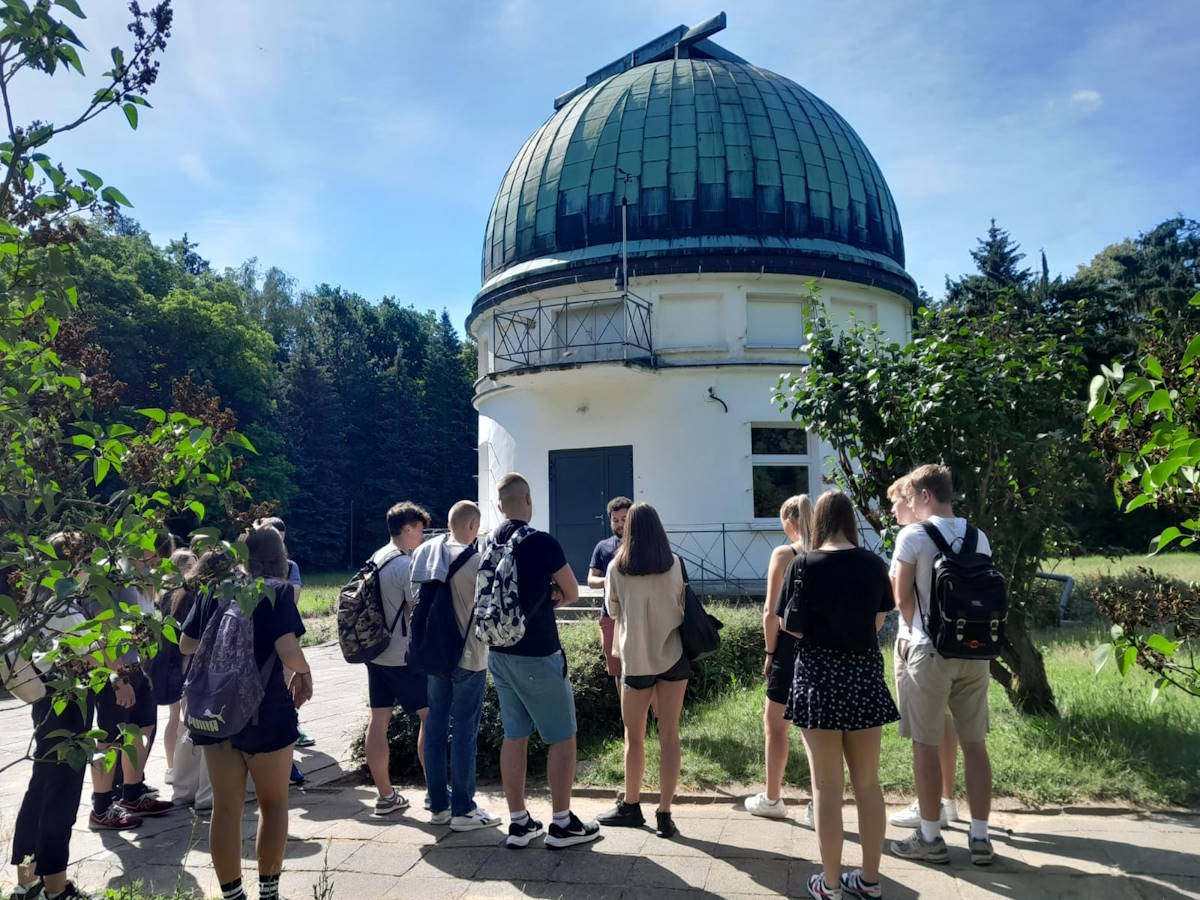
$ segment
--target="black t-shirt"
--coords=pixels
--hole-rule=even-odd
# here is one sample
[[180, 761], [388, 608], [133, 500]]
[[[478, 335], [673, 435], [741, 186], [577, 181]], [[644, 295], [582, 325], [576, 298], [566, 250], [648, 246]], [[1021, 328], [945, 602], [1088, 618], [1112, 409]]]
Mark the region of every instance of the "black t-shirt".
[[[557, 540], [547, 533], [538, 531], [525, 537], [513, 551], [517, 572], [519, 601], [526, 620], [526, 631], [521, 641], [508, 648], [493, 647], [492, 652], [508, 653], [521, 656], [542, 657], [550, 655], [561, 649], [553, 605], [550, 598], [551, 576], [566, 564], [565, 554]], [[516, 520], [505, 520], [492, 535], [496, 541], [507, 541], [517, 529], [527, 523]]]
[[794, 559], [786, 572], [783, 592], [777, 610], [781, 615], [793, 601], [798, 566], [804, 568], [799, 600], [803, 610], [804, 634], [801, 644], [812, 643], [828, 648], [851, 651], [866, 651], [878, 648], [876, 614], [890, 612], [894, 604], [886, 563], [874, 554], [861, 547], [842, 550], [811, 551]]
[[[293, 586], [284, 584], [269, 596], [261, 598], [251, 617], [254, 631], [254, 652], [256, 665], [260, 670], [274, 650], [275, 640], [286, 634], [295, 634], [299, 639], [306, 631], [295, 602], [295, 590]], [[208, 623], [218, 608], [218, 600], [207, 592], [194, 603], [182, 627], [184, 634], [196, 640], [200, 639]], [[278, 703], [292, 705], [292, 699], [283, 678], [282, 663], [277, 656], [266, 682], [263, 705]]]

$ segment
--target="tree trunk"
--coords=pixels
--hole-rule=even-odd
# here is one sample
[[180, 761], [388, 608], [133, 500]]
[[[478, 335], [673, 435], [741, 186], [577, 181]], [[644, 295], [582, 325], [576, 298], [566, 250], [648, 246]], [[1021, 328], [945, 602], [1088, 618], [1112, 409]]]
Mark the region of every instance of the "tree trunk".
[[1051, 687], [1047, 678], [1043, 656], [1034, 643], [1025, 627], [1010, 619], [1006, 628], [1006, 639], [999, 658], [991, 662], [991, 674], [1004, 688], [1013, 706], [1020, 712], [1028, 714], [1057, 716], [1058, 712]]

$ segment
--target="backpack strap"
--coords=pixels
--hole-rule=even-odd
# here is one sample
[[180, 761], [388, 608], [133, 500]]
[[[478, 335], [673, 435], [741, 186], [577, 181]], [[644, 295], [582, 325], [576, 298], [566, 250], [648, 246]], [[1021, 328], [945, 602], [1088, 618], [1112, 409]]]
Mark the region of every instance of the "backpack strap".
[[963, 541], [961, 552], [965, 554], [973, 554], [976, 552], [978, 543], [978, 531], [975, 527], [968, 523], [966, 527], [965, 535]]
[[950, 545], [946, 540], [940, 529], [932, 523], [928, 522], [919, 523], [926, 534], [933, 542], [941, 553], [945, 555], [951, 556], [955, 555]]
[[470, 558], [477, 553], [474, 543], [466, 547], [451, 563], [447, 572], [446, 581], [448, 584], [454, 576]]

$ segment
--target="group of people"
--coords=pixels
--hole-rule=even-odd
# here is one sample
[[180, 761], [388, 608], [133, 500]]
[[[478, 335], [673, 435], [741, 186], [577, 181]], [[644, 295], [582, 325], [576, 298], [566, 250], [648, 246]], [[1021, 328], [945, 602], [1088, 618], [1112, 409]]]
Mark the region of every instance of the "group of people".
[[[890, 566], [857, 544], [859, 531], [853, 503], [841, 491], [828, 491], [813, 505], [805, 494], [785, 500], [779, 515], [789, 542], [772, 553], [763, 615], [766, 691], [765, 727], [766, 790], [746, 800], [746, 810], [758, 816], [781, 818], [787, 815], [782, 793], [790, 724], [800, 727], [811, 774], [813, 798], [804, 819], [817, 830], [823, 870], [809, 878], [808, 893], [814, 898], [880, 897], [879, 869], [885, 841], [886, 813], [878, 775], [882, 726], [898, 720], [900, 735], [912, 741], [917, 801], [891, 817], [891, 824], [915, 829], [907, 838], [891, 843], [897, 857], [945, 865], [951, 858], [940, 830], [958, 815], [954, 797], [958, 746], [962, 746], [970, 820], [967, 844], [971, 863], [988, 866], [995, 858], [988, 832], [992, 781], [987, 748], [989, 662], [985, 659], [947, 659], [933, 649], [929, 628], [933, 566], [940, 550], [922, 522], [937, 529], [949, 546], [965, 539], [969, 523], [953, 514], [951, 473], [944, 465], [923, 465], [895, 482], [887, 491], [899, 532]], [[861, 867], [842, 872], [844, 760], [854, 792], [862, 851]], [[894, 652], [895, 701], [887, 687], [877, 634], [893, 607], [900, 611]], [[786, 624], [784, 612], [799, 608], [800, 632]], [[986, 536], [977, 531], [976, 551], [990, 555]]]
[[[618, 496], [607, 505], [612, 537], [596, 545], [587, 584], [604, 589], [601, 629], [604, 652], [619, 695], [625, 742], [625, 788], [612, 809], [586, 823], [570, 809], [576, 765], [576, 710], [568, 666], [559, 637], [554, 609], [578, 601], [578, 582], [554, 537], [529, 527], [534, 505], [527, 480], [513, 472], [497, 483], [501, 523], [481, 542], [479, 506], [464, 499], [448, 512], [448, 533], [425, 540], [432, 516], [413, 502], [400, 502], [387, 511], [388, 540], [373, 556], [388, 643], [366, 666], [370, 713], [365, 742], [366, 760], [377, 794], [371, 815], [385, 817], [409, 806], [390, 778], [388, 728], [397, 707], [419, 721], [416, 752], [425, 773], [429, 821], [458, 832], [497, 826], [502, 821], [475, 801], [477, 741], [487, 672], [497, 692], [504, 735], [499, 762], [508, 815], [507, 846], [522, 849], [542, 835], [547, 848], [558, 849], [593, 841], [605, 827], [643, 827], [641, 800], [648, 716], [656, 716], [660, 755], [656, 834], [668, 839], [678, 832], [670, 811], [680, 773], [680, 716], [692, 666], [681, 640], [688, 577], [653, 506]], [[887, 823], [878, 774], [882, 725], [899, 720], [901, 735], [912, 740], [917, 801], [891, 820], [915, 829], [891, 851], [902, 858], [945, 864], [950, 859], [940, 828], [956, 815], [954, 791], [957, 745], [963, 748], [970, 815], [970, 861], [985, 866], [994, 856], [987, 830], [991, 784], [986, 748], [988, 661], [943, 658], [931, 649], [928, 625], [935, 543], [919, 522], [931, 523], [950, 542], [964, 538], [966, 521], [953, 515], [951, 474], [944, 466], [922, 466], [896, 482], [887, 494], [901, 529], [890, 567], [858, 543], [858, 516], [841, 491], [788, 499], [779, 514], [789, 542], [771, 554], [764, 611], [766, 791], [745, 801], [749, 813], [776, 818], [787, 815], [782, 795], [790, 724], [800, 727], [812, 777], [812, 801], [805, 815], [818, 834], [822, 867], [807, 884], [813, 898], [880, 897], [879, 869]], [[300, 731], [297, 711], [313, 695], [312, 673], [298, 642], [305, 630], [298, 608], [299, 573], [286, 551], [282, 521], [262, 520], [244, 538], [249, 552], [243, 573], [268, 586], [251, 613], [254, 664], [262, 673], [262, 695], [255, 714], [240, 732], [220, 739], [190, 727], [185, 702], [155, 692], [150, 667], [128, 658], [119, 677], [97, 694], [56, 712], [49, 698], [34, 705], [35, 765], [14, 834], [13, 857], [24, 898], [84, 896], [66, 880], [69, 840], [84, 776], [54, 755], [63, 732], [85, 732], [95, 709], [105, 748], [117, 742], [122, 724], [140, 729], [136, 755], [122, 756], [120, 796], [114, 795], [112, 766], [93, 765], [93, 827], [131, 827], [136, 817], [162, 815], [174, 807], [144, 783], [144, 768], [157, 718], [156, 701], [168, 700], [167, 755], [176, 782], [183, 780], [184, 755], [204, 756], [182, 798], [194, 802], [204, 779], [211, 794], [211, 854], [224, 900], [245, 898], [241, 875], [241, 823], [249, 776], [259, 804], [257, 843], [259, 898], [276, 898], [287, 835], [288, 784]], [[166, 556], [190, 579], [158, 599], [132, 593], [127, 599], [182, 621], [177, 651], [184, 660], [195, 655], [231, 608], [217, 592], [190, 586], [232, 572], [237, 561], [219, 548], [195, 556], [164, 544], [135, 564], [148, 568]], [[429, 674], [409, 665], [413, 609], [426, 583], [447, 584], [463, 650], [445, 673]], [[492, 641], [475, 628], [476, 608], [486, 578], [480, 546], [510, 555], [524, 630], [517, 641]], [[551, 809], [548, 829], [526, 807], [528, 740], [536, 731], [547, 747]], [[862, 852], [860, 868], [841, 871], [843, 759], [855, 792]], [[893, 607], [901, 612], [894, 659], [898, 706], [886, 684], [877, 633]]]

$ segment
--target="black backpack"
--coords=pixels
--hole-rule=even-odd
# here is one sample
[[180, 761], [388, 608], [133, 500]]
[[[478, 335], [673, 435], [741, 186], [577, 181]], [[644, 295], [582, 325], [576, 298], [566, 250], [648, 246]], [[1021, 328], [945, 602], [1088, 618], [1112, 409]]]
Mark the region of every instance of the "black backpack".
[[978, 552], [978, 531], [968, 523], [959, 551], [954, 551], [938, 527], [931, 523], [921, 523], [924, 530], [937, 547], [939, 553], [934, 559], [929, 593], [930, 605], [928, 616], [917, 606], [924, 619], [925, 629], [937, 652], [945, 658], [972, 659], [990, 659], [999, 656], [1004, 639], [1007, 616], [1007, 598], [1005, 580], [996, 569], [990, 556]]
[[[451, 582], [454, 576], [477, 551], [475, 545], [469, 545], [451, 562], [445, 580], [432, 580], [421, 583], [413, 604], [410, 626], [410, 640], [405, 664], [416, 672], [435, 675], [448, 675], [458, 666], [467, 637], [459, 628], [455, 611]], [[469, 620], [468, 629], [473, 626]]]

